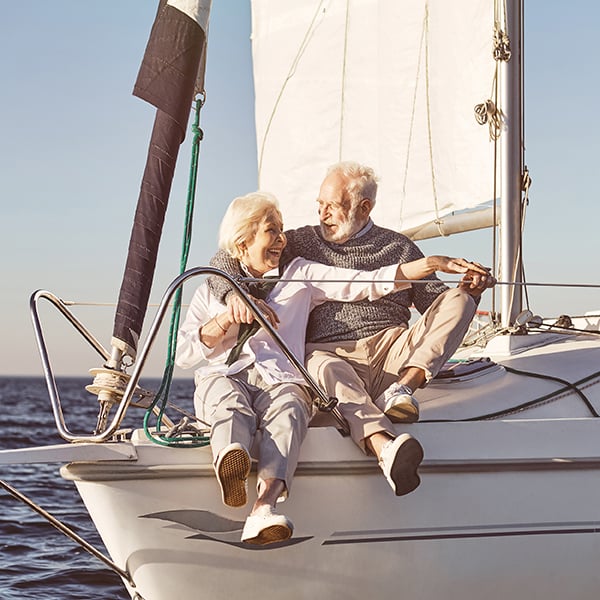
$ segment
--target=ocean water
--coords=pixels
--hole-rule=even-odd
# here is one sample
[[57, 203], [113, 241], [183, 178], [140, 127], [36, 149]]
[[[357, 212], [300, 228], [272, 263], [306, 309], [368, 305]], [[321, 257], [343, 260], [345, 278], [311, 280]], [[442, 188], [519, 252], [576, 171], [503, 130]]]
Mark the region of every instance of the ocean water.
[[[125, 600], [129, 598], [119, 576], [32, 510], [0, 488], [0, 599], [70, 600], [89, 599]], [[64, 442], [57, 433], [44, 378], [0, 377], [0, 449], [37, 446]], [[62, 479], [59, 474], [59, 464], [0, 466], [0, 478], [73, 529], [77, 534], [107, 555], [107, 553], [86, 511], [73, 483]], [[84, 390], [90, 379], [58, 378], [57, 383], [67, 426], [73, 432], [90, 433], [94, 428], [98, 405], [94, 397]], [[190, 410], [193, 384], [190, 380], [174, 380], [169, 397], [179, 405]], [[143, 416], [142, 409], [129, 409], [125, 426], [140, 427]], [[157, 381], [144, 381], [142, 387], [156, 389]]]

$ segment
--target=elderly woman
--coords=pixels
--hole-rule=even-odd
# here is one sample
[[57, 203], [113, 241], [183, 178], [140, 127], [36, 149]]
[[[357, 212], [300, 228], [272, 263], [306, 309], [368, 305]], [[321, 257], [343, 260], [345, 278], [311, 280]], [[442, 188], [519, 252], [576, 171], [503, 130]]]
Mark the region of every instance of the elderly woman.
[[[178, 335], [177, 365], [184, 368], [200, 365], [195, 374], [196, 390], [194, 400], [197, 415], [211, 425], [211, 444], [216, 475], [225, 505], [238, 507], [247, 503], [247, 479], [251, 464], [250, 452], [256, 433], [260, 432], [257, 463], [257, 499], [243, 529], [241, 541], [252, 544], [266, 544], [284, 540], [292, 536], [293, 526], [289, 519], [275, 510], [276, 502], [287, 497], [311, 414], [311, 400], [304, 380], [265, 330], [260, 329], [237, 348], [238, 336], [246, 325], [237, 322], [233, 312], [213, 298], [205, 282], [196, 291]], [[315, 306], [328, 300], [353, 301], [364, 299], [374, 300], [411, 284], [393, 284], [394, 280], [420, 279], [438, 270], [460, 274], [479, 267], [462, 259], [433, 256], [402, 265], [393, 265], [370, 272], [336, 268], [296, 258], [283, 271], [281, 278], [290, 281], [273, 284], [267, 298], [257, 302], [271, 318], [281, 337], [300, 361], [304, 360], [305, 331], [309, 313]], [[278, 268], [281, 254], [286, 244], [281, 213], [274, 197], [258, 192], [234, 199], [228, 209], [221, 224], [219, 245], [238, 261], [249, 277], [262, 278], [265, 274]], [[424, 453], [418, 441], [407, 433], [397, 436], [382, 414], [381, 430], [369, 437], [369, 447], [374, 449], [384, 474], [397, 495], [407, 494], [419, 485], [418, 468]]]

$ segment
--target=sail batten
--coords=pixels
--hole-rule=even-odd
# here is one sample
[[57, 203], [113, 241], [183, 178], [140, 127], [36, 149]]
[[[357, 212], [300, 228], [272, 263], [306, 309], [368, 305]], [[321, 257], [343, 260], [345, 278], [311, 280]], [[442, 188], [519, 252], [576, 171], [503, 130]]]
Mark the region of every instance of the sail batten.
[[493, 83], [493, 6], [482, 0], [326, 0], [305, 3], [291, 0], [253, 0], [253, 55], [256, 96], [256, 121], [260, 187], [278, 195], [289, 228], [317, 222], [313, 201], [327, 166], [340, 160], [356, 160], [373, 166], [382, 179], [374, 218], [392, 228], [404, 230], [493, 200], [493, 146], [486, 128], [477, 123], [473, 108], [489, 98]]

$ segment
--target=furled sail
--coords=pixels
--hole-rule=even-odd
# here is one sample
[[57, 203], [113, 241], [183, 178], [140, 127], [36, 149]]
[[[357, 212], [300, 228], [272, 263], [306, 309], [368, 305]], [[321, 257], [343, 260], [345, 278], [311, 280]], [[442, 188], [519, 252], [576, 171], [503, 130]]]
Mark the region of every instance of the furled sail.
[[134, 94], [154, 105], [157, 109], [131, 235], [128, 254], [115, 317], [112, 344], [116, 348], [134, 358], [150, 294], [160, 239], [179, 148], [184, 139], [194, 94], [203, 90], [206, 47], [206, 38], [211, 0], [160, 0], [157, 14], [134, 89]]
[[473, 108], [491, 98], [495, 66], [493, 55], [494, 12], [492, 2], [481, 0], [252, 0], [253, 45], [259, 185], [279, 197], [288, 228], [316, 222], [315, 201], [326, 167], [340, 160], [356, 160], [372, 166], [381, 178], [374, 220], [400, 232], [436, 220], [451, 213], [480, 205], [493, 200], [493, 147], [487, 127], [479, 125]]

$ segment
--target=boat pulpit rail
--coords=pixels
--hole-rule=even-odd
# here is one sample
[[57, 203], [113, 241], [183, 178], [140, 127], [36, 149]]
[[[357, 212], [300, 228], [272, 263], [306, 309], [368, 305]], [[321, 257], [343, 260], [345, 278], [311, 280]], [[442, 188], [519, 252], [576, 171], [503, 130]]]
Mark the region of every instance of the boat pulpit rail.
[[174, 294], [189, 279], [203, 275], [210, 275], [225, 278], [231, 285], [251, 311], [261, 326], [266, 329], [293, 365], [301, 374], [312, 391], [315, 405], [320, 411], [329, 412], [333, 415], [343, 432], [347, 433], [348, 426], [336, 407], [338, 399], [327, 396], [303, 365], [291, 351], [254, 302], [251, 296], [242, 288], [237, 280], [221, 270], [211, 267], [197, 267], [187, 270], [172, 281], [163, 295], [142, 347], [133, 366], [133, 369], [111, 421], [103, 431], [88, 435], [75, 434], [69, 430], [66, 424], [55, 377], [50, 362], [49, 355], [40, 319], [38, 307], [40, 300], [45, 299], [55, 306], [71, 324], [98, 353], [106, 361], [110, 359], [110, 354], [79, 320], [75, 317], [62, 300], [47, 290], [38, 290], [30, 297], [30, 309], [37, 343], [40, 354], [57, 430], [63, 439], [70, 442], [104, 442], [119, 435], [119, 428], [134, 397], [139, 390], [137, 386], [147, 359], [155, 341]]

